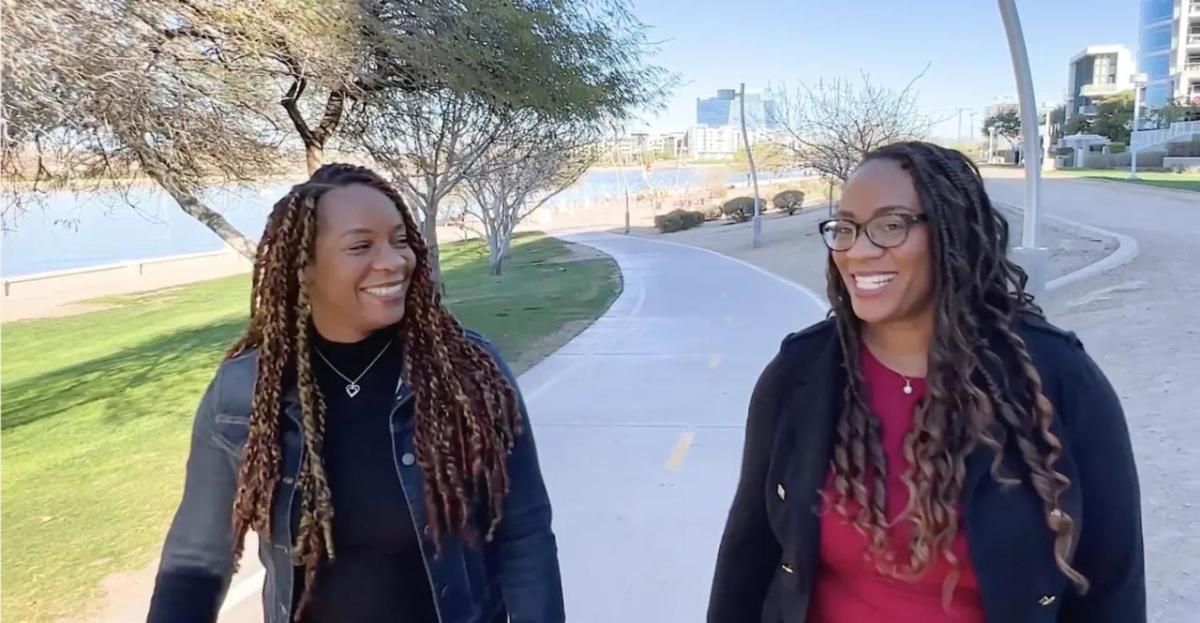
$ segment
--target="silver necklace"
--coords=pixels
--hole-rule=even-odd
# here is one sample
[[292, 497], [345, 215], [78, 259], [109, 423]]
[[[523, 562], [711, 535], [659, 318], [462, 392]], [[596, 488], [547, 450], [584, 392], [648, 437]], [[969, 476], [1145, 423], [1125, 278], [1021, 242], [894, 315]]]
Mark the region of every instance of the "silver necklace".
[[387, 343], [375, 357], [357, 377], [352, 379], [342, 372], [322, 353], [320, 349], [314, 346], [314, 349], [324, 362], [337, 374], [348, 383], [345, 387], [345, 391], [350, 398], [353, 398], [360, 392], [361, 388], [358, 382], [378, 361], [393, 343], [394, 338]]
[[909, 378], [906, 376], [897, 372], [904, 380], [905, 384], [902, 390], [905, 395], [911, 395], [914, 391]]

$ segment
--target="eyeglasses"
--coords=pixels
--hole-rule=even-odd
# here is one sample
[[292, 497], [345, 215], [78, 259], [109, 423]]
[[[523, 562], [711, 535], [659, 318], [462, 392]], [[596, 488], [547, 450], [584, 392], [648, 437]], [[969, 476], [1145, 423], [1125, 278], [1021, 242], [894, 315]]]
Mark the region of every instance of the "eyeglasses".
[[827, 219], [819, 223], [819, 230], [826, 245], [830, 250], [840, 252], [848, 251], [854, 246], [861, 231], [865, 231], [868, 239], [879, 248], [892, 248], [902, 245], [907, 239], [909, 231], [913, 224], [928, 222], [928, 217], [924, 214], [915, 214], [900, 212], [892, 212], [875, 216], [863, 224], [844, 218]]

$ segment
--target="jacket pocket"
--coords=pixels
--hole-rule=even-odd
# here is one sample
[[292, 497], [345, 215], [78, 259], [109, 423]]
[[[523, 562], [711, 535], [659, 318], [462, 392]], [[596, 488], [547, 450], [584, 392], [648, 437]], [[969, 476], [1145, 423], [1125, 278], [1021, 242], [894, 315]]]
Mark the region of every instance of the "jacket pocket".
[[243, 457], [249, 431], [249, 418], [217, 413], [214, 424], [213, 441], [234, 460], [235, 464], [239, 464]]

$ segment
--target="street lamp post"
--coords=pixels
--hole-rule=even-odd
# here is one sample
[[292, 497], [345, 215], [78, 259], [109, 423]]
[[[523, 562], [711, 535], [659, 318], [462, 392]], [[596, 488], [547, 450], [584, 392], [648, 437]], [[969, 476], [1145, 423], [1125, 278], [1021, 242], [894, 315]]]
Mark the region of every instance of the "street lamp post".
[[1025, 162], [1025, 194], [1022, 245], [1014, 249], [1014, 258], [1024, 269], [1028, 275], [1027, 290], [1036, 297], [1044, 293], [1045, 281], [1045, 268], [1049, 253], [1048, 249], [1038, 246], [1037, 233], [1039, 209], [1041, 150], [1037, 148], [1038, 136], [1038, 114], [1028, 56], [1015, 0], [997, 0], [1007, 39], [1017, 85], [1021, 118], [1021, 131], [1024, 141], [1022, 152]]
[[1131, 80], [1134, 86], [1135, 94], [1135, 104], [1133, 114], [1133, 120], [1131, 132], [1130, 143], [1131, 162], [1129, 179], [1134, 180], [1138, 179], [1137, 174], [1137, 150], [1135, 146], [1134, 139], [1135, 134], [1139, 129], [1140, 110], [1141, 106], [1142, 90], [1144, 86], [1148, 81], [1148, 76], [1144, 73], [1137, 73], [1132, 76]]

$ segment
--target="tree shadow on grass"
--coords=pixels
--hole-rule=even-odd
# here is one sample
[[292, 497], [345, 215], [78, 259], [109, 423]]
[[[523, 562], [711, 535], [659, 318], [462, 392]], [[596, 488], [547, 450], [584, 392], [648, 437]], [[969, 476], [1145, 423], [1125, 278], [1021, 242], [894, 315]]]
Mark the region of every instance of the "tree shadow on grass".
[[245, 325], [245, 318], [232, 318], [212, 324], [179, 331], [148, 341], [101, 358], [93, 359], [4, 386], [3, 391], [4, 414], [0, 426], [5, 431], [47, 419], [96, 401], [105, 401], [105, 419], [108, 423], [121, 424], [146, 415], [147, 410], [170, 402], [186, 393], [198, 402], [201, 396], [190, 383], [171, 383], [202, 371], [214, 372], [226, 348], [239, 336]]

